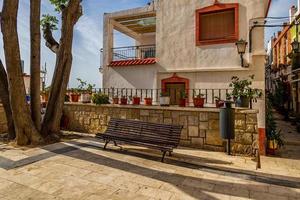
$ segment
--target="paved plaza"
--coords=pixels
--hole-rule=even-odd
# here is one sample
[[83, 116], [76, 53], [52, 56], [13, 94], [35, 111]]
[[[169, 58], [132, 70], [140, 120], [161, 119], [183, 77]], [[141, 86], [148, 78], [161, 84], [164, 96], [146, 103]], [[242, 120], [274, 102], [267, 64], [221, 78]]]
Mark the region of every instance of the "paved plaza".
[[82, 137], [82, 138], [70, 140], [59, 143], [37, 148], [14, 148], [5, 144], [0, 145], [0, 199], [96, 199], [115, 200], [154, 199], [173, 200], [206, 199], [219, 200], [234, 199], [291, 200], [300, 199], [300, 160], [291, 158], [262, 157], [262, 169], [256, 170], [256, 164], [250, 157], [228, 156], [224, 153], [182, 148], [176, 150], [172, 157], [167, 157], [165, 163], [161, 163], [159, 152], [132, 146], [124, 146], [123, 152], [110, 144], [109, 150], [103, 151], [103, 142], [90, 137]]

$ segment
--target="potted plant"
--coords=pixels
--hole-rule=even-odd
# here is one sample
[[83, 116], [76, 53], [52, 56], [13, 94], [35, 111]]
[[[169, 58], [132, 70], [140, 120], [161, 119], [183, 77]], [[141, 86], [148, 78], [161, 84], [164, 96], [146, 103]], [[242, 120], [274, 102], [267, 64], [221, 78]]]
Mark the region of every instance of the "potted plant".
[[115, 96], [111, 99], [113, 100], [113, 104], [119, 104], [119, 97], [117, 96]]
[[135, 96], [132, 97], [132, 104], [135, 105], [140, 105], [141, 98], [135, 95]]
[[81, 91], [80, 101], [83, 103], [90, 103], [92, 98], [92, 91], [95, 86], [96, 85], [89, 84], [85, 81], [81, 80], [83, 79], [78, 78], [77, 79], [79, 82], [80, 83], [78, 87], [79, 91]]
[[215, 100], [216, 108], [220, 108], [224, 106], [224, 101], [219, 98], [221, 97], [215, 96]]
[[152, 104], [152, 98], [147, 98], [149, 97], [145, 98], [144, 99], [144, 104], [147, 106], [151, 106]]
[[109, 100], [109, 96], [105, 94], [101, 93], [96, 93], [92, 95], [92, 102], [97, 105], [108, 104], [110, 104]]
[[273, 155], [274, 155], [276, 150], [285, 144], [282, 138], [281, 131], [282, 130], [277, 130], [277, 128], [275, 120], [273, 116], [272, 110], [272, 106], [269, 100], [267, 98], [266, 111], [266, 126], [267, 144], [267, 153]]
[[170, 96], [168, 92], [161, 92], [160, 99], [160, 105], [163, 106], [170, 106]]
[[122, 102], [119, 104], [123, 105], [127, 105], [128, 101], [127, 97], [126, 96], [122, 96], [120, 101]]
[[181, 91], [180, 94], [179, 106], [182, 107], [186, 107], [187, 99], [188, 97], [185, 91]]
[[236, 107], [244, 107], [248, 108], [251, 100], [254, 99], [258, 98], [262, 96], [262, 90], [258, 89], [255, 89], [251, 88], [252, 82], [254, 79], [254, 75], [250, 75], [249, 78], [251, 79], [241, 79], [236, 76], [234, 76], [232, 77], [232, 81], [229, 86], [233, 88], [232, 95], [233, 98], [236, 103]]
[[81, 95], [78, 89], [76, 88], [72, 88], [71, 91], [71, 95], [70, 93], [71, 98], [71, 102], [79, 102], [79, 99]]
[[196, 95], [193, 99], [194, 107], [201, 108], [205, 107], [204, 106], [205, 100], [204, 95], [200, 93], [201, 94]]

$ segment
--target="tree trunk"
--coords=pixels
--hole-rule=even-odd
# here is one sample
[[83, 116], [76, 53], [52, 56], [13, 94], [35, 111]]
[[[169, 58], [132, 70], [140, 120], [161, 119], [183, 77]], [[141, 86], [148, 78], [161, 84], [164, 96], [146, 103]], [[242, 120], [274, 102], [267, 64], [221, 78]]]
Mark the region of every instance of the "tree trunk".
[[30, 3], [30, 24], [31, 46], [31, 57], [30, 64], [31, 78], [30, 83], [31, 105], [31, 113], [32, 119], [37, 129], [40, 130], [41, 124], [41, 113], [40, 90], [40, 84], [41, 80], [40, 75], [40, 50], [41, 44], [40, 21], [40, 13], [41, 1], [39, 0], [31, 0]]
[[10, 140], [14, 140], [16, 136], [15, 135], [14, 125], [13, 121], [11, 108], [9, 98], [9, 92], [8, 88], [7, 75], [4, 67], [1, 60], [0, 61], [0, 99], [2, 100], [2, 104], [4, 108], [6, 116], [7, 121], [8, 133], [8, 139]]
[[3, 37], [4, 51], [5, 56], [8, 79], [9, 87], [9, 92], [12, 114], [14, 121], [15, 130], [16, 136], [16, 141], [18, 145], [36, 144], [41, 142], [41, 137], [39, 133], [35, 127], [33, 121], [32, 121], [29, 107], [25, 99], [25, 89], [22, 71], [21, 68], [21, 63], [19, 43], [18, 39], [17, 26], [18, 0], [3, 0], [2, 16], [1, 23], [1, 29]]
[[68, 6], [62, 10], [62, 23], [61, 36], [59, 48], [57, 53], [57, 57], [54, 75], [52, 81], [50, 95], [45, 115], [42, 126], [42, 136], [46, 137], [53, 134], [58, 134], [60, 130], [60, 120], [62, 115], [65, 96], [66, 91], [69, 80], [70, 73], [72, 64], [72, 50], [73, 34], [74, 26], [80, 17], [82, 13], [82, 9], [80, 4], [82, 0], [70, 0]]

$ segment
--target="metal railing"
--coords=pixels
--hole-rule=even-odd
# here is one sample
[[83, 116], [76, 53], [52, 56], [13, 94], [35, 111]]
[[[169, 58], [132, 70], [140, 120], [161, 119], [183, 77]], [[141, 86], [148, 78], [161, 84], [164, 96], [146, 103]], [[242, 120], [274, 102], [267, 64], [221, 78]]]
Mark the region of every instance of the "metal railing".
[[129, 102], [134, 96], [140, 97], [142, 103], [143, 101], [144, 103], [144, 98], [152, 98], [153, 102], [153, 104], [159, 104], [161, 94], [165, 94], [167, 93], [172, 99], [173, 97], [173, 101], [177, 101], [180, 97], [183, 91], [187, 96], [188, 102], [191, 103], [193, 102], [193, 98], [201, 94], [202, 97], [205, 98], [205, 103], [208, 104], [215, 104], [216, 97], [222, 100], [226, 100], [227, 93], [228, 94], [232, 92], [232, 90], [230, 89], [191, 89], [187, 90], [173, 89], [146, 89], [124, 88], [97, 88], [92, 92], [97, 93], [102, 93], [108, 95], [110, 99], [117, 97], [119, 98], [124, 97], [128, 98]]
[[113, 61], [127, 60], [142, 59], [151, 58], [155, 58], [156, 54], [156, 46], [154, 45], [142, 45], [140, 46], [132, 46], [124, 47], [112, 48], [113, 57]]

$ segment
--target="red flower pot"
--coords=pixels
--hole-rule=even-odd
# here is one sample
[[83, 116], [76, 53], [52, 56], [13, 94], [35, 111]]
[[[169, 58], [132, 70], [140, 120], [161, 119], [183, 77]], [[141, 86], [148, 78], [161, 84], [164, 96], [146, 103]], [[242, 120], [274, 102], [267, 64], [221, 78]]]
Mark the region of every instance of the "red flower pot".
[[127, 105], [128, 100], [126, 99], [128, 98], [121, 98], [121, 105]]
[[71, 94], [71, 101], [74, 102], [79, 102], [80, 94]]
[[139, 97], [133, 97], [133, 101], [132, 104], [135, 105], [140, 105], [141, 98]]
[[151, 106], [152, 104], [152, 98], [144, 98], [145, 105], [147, 106]]
[[119, 104], [119, 98], [113, 98], [113, 104]]
[[186, 107], [186, 105], [187, 99], [180, 99], [179, 102], [179, 106], [182, 107]]
[[193, 98], [194, 107], [201, 108], [205, 107], [204, 106], [205, 98], [201, 98], [195, 97], [197, 98]]
[[224, 107], [224, 101], [220, 100], [216, 100], [215, 102], [216, 106], [216, 108], [219, 108]]

